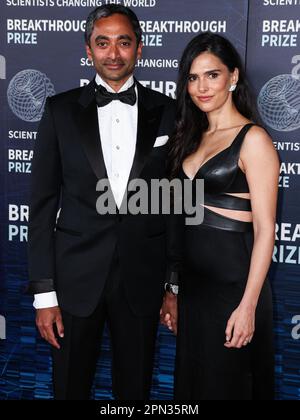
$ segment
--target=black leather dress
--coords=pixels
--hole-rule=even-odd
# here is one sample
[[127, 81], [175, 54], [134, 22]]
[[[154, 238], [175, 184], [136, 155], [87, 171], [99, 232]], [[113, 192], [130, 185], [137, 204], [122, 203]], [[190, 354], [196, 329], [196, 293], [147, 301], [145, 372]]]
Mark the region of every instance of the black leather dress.
[[[274, 367], [272, 321], [272, 299], [271, 290], [268, 280], [264, 284], [256, 311], [256, 331], [251, 343], [241, 349], [228, 349], [224, 346], [226, 325], [232, 313], [238, 306], [243, 296], [248, 276], [254, 237], [252, 223], [244, 222], [227, 217], [205, 208], [203, 223], [197, 226], [185, 226], [184, 255], [184, 268], [183, 277], [180, 285], [179, 314], [175, 383], [175, 400], [272, 400], [274, 393]], [[206, 162], [199, 170], [194, 179], [205, 179], [205, 205], [232, 210], [251, 211], [251, 204], [249, 200], [228, 195], [228, 193], [248, 193], [249, 189], [245, 175], [238, 166], [240, 149], [246, 134], [253, 124], [247, 124], [239, 133], [230, 146]], [[182, 169], [180, 176], [183, 180], [187, 178]]]

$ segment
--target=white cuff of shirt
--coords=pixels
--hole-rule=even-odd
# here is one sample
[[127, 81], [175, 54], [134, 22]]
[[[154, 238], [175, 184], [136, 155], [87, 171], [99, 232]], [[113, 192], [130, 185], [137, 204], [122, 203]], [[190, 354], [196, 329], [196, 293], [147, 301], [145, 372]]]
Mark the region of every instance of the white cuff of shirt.
[[53, 307], [58, 306], [57, 296], [55, 291], [50, 292], [35, 294], [34, 296], [34, 300], [33, 305], [35, 309], [40, 309]]

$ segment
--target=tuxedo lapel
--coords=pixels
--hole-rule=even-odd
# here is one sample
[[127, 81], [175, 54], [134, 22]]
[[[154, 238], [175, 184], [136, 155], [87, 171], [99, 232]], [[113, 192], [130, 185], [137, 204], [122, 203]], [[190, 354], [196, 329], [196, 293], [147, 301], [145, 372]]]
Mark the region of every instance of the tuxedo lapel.
[[152, 150], [157, 136], [162, 114], [162, 106], [156, 106], [153, 102], [153, 96], [140, 83], [136, 82], [138, 89], [138, 118], [137, 135], [136, 148], [133, 163], [129, 177], [126, 190], [121, 206], [121, 213], [124, 208], [126, 213], [127, 205], [129, 199], [133, 193], [134, 189], [134, 185], [131, 185], [131, 192], [128, 192], [128, 186], [130, 182], [140, 177], [142, 171]]
[[130, 181], [139, 177], [144, 167], [154, 145], [159, 127], [162, 114], [161, 111], [161, 107], [155, 107], [155, 104], [151, 103], [151, 99], [147, 90], [137, 83], [138, 89], [138, 121], [137, 134], [136, 149], [132, 168], [130, 173], [129, 180]]
[[98, 120], [97, 107], [95, 99], [95, 83], [93, 80], [89, 85], [85, 87], [79, 99], [79, 106], [75, 114], [75, 120], [78, 125], [80, 133], [80, 140], [88, 160], [98, 180], [100, 179], [107, 178], [106, 170], [102, 151], [99, 127]]
[[[92, 168], [98, 179], [106, 178], [107, 177], [101, 144], [96, 101], [95, 100], [95, 80], [85, 87], [78, 101], [80, 105], [75, 114], [75, 119], [80, 131], [80, 139], [85, 152]], [[129, 178], [129, 181], [133, 179], [138, 178], [154, 145], [161, 118], [161, 107], [156, 107], [151, 100], [151, 94], [142, 85], [137, 82], [138, 90], [138, 120], [136, 149], [134, 159]]]
[[[95, 81], [92, 81], [89, 85], [85, 87], [79, 99], [79, 103], [75, 113], [75, 120], [78, 126], [80, 133], [80, 140], [88, 160], [98, 180], [107, 178], [107, 174], [102, 150], [98, 120], [97, 106], [95, 99]], [[150, 92], [137, 82], [138, 92], [138, 118], [137, 137], [135, 155], [128, 182], [139, 177], [145, 165], [154, 145], [157, 136], [162, 114], [162, 106], [156, 106], [153, 102], [153, 97]]]

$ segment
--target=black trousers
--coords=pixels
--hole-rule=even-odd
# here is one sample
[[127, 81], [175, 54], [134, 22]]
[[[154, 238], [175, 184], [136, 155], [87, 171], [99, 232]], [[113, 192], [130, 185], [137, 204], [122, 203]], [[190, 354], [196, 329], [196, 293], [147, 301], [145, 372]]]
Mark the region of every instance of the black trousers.
[[150, 393], [155, 345], [159, 316], [151, 317], [138, 317], [133, 314], [128, 304], [123, 287], [120, 280], [120, 268], [116, 256], [102, 297], [95, 311], [91, 316], [83, 318], [74, 316], [62, 311], [63, 322], [65, 331], [63, 339], [58, 338], [61, 347], [60, 351], [52, 347], [53, 368], [54, 398], [58, 400], [89, 400], [100, 348], [100, 344], [105, 322], [107, 322], [111, 337], [112, 353], [112, 374], [113, 394], [116, 399], [133, 400], [148, 400]]

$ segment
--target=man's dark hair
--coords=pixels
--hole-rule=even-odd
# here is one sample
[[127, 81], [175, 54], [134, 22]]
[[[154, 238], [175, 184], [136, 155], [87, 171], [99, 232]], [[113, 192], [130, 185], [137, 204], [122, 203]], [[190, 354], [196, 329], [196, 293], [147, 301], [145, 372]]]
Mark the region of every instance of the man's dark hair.
[[105, 5], [98, 7], [91, 12], [88, 16], [86, 21], [85, 34], [84, 33], [85, 39], [85, 43], [90, 47], [90, 41], [91, 35], [93, 31], [95, 22], [99, 19], [111, 16], [115, 14], [120, 14], [126, 16], [129, 20], [133, 28], [137, 41], [137, 45], [139, 45], [141, 41], [142, 37], [142, 31], [139, 20], [134, 12], [130, 8], [120, 5], [112, 4], [108, 4], [110, 5]]

